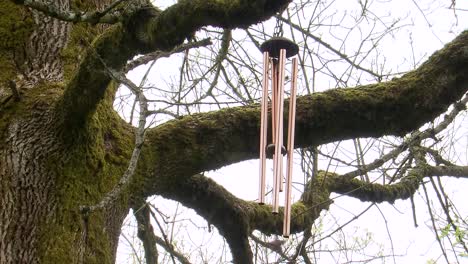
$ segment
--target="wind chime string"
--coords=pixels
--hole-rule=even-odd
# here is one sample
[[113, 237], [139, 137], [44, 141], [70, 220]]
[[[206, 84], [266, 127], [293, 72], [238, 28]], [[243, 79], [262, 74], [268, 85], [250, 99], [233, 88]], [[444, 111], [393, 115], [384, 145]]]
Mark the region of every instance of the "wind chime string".
[[[281, 19], [276, 19], [276, 24], [274, 30], [273, 36], [276, 37], [283, 37], [283, 21], [279, 20]], [[279, 15], [281, 15], [280, 13]]]

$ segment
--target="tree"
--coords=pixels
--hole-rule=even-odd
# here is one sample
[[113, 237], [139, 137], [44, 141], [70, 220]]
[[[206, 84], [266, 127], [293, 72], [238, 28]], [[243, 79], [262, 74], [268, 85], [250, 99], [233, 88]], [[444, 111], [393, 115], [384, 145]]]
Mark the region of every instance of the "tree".
[[[185, 42], [193, 39], [195, 32], [208, 26], [223, 28], [221, 43], [228, 43], [231, 39], [230, 29], [243, 28], [264, 21], [286, 8], [291, 1], [282, 0], [230, 1], [181, 1], [162, 11], [147, 1], [124, 2], [78, 1], [43, 2], [24, 0], [0, 0], [0, 66], [0, 177], [0, 238], [0, 263], [109, 263], [114, 261], [122, 221], [132, 207], [139, 222], [139, 236], [145, 244], [147, 262], [156, 262], [157, 254], [149, 220], [151, 212], [144, 204], [147, 197], [156, 194], [178, 201], [194, 210], [216, 228], [227, 241], [235, 263], [254, 263], [248, 236], [255, 230], [268, 234], [280, 234], [282, 225], [281, 218], [271, 218], [268, 207], [237, 198], [215, 182], [204, 176], [203, 172], [256, 157], [258, 153], [259, 107], [251, 97], [250, 104], [200, 114], [178, 113], [172, 120], [148, 129], [145, 120], [153, 114], [165, 111], [147, 109], [149, 101], [142, 88], [129, 81], [123, 74], [135, 66], [174, 52], [209, 44], [208, 40]], [[463, 97], [468, 88], [468, 32], [463, 32], [416, 69], [391, 80], [344, 89], [336, 89], [298, 97], [295, 147], [317, 153], [317, 146], [340, 140], [368, 137], [396, 136], [403, 137], [402, 143], [375, 161], [343, 175], [314, 169], [301, 198], [293, 207], [292, 232], [309, 236], [311, 225], [330, 204], [330, 194], [334, 192], [377, 203], [410, 198], [425, 180], [440, 176], [467, 177], [468, 168], [447, 159], [435, 148], [428, 147], [426, 141], [437, 136], [466, 107], [467, 97]], [[136, 95], [140, 113], [137, 128], [126, 122], [114, 111], [113, 106], [119, 82], [125, 85]], [[385, 169], [385, 163], [403, 156], [407, 158], [392, 179], [379, 183], [356, 178], [377, 169]], [[434, 122], [433, 126], [419, 130], [425, 123], [433, 121], [448, 110], [442, 121]], [[211, 90], [218, 84], [212, 80], [205, 97], [216, 99]], [[347, 61], [362, 71], [366, 70], [335, 49]], [[217, 59], [222, 59], [226, 46], [222, 44]], [[215, 67], [215, 75], [222, 75], [223, 67]], [[384, 75], [366, 71], [381, 81]], [[457, 229], [456, 223], [449, 220], [450, 228]], [[145, 55], [127, 63], [140, 53]], [[463, 235], [460, 239], [466, 252]], [[291, 27], [298, 26], [287, 20]], [[168, 244], [166, 250], [174, 251]]]

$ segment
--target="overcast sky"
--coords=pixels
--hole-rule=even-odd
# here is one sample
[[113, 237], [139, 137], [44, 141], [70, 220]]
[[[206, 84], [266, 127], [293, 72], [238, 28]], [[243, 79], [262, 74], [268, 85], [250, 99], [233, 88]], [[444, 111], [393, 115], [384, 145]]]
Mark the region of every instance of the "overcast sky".
[[[468, 1], [457, 1], [456, 7], [460, 10], [455, 13], [447, 8], [451, 1], [369, 1], [375, 6], [382, 5], [382, 8], [372, 8], [375, 13], [383, 19], [394, 18], [401, 18], [405, 26], [385, 37], [379, 45], [379, 50], [385, 57], [386, 66], [394, 72], [407, 71], [419, 65], [431, 54], [450, 41], [468, 26]], [[419, 227], [414, 226], [410, 201], [397, 201], [395, 205], [383, 204], [376, 206], [344, 229], [345, 236], [339, 233], [322, 245], [332, 248], [337, 239], [348, 245], [354, 244], [353, 237], [366, 237], [369, 233], [374, 242], [366, 249], [368, 254], [375, 254], [379, 252], [386, 255], [394, 254], [398, 257], [386, 259], [390, 263], [425, 263], [432, 258], [439, 263], [445, 263], [440, 256], [440, 250], [433, 233], [422, 194], [417, 194], [415, 198]], [[207, 174], [238, 197], [248, 200], [256, 200], [258, 193], [258, 160], [251, 160], [213, 171]], [[190, 250], [190, 243], [194, 248], [199, 244], [210, 244], [205, 253], [209, 255], [218, 256], [220, 249], [227, 248], [221, 239], [216, 236], [216, 232], [207, 233], [206, 222], [191, 211], [156, 196], [154, 200], [156, 206], [169, 214], [183, 210], [187, 213], [177, 218], [189, 218], [196, 223], [198, 227], [183, 224], [179, 229], [180, 239], [186, 240], [184, 247]], [[337, 226], [350, 220], [370, 205], [348, 197], [337, 197], [329, 212], [323, 212], [323, 229], [325, 233], [332, 232]], [[179, 55], [158, 62], [150, 76], [151, 83], [166, 83], [177, 74], [181, 59]], [[468, 208], [464, 202], [467, 198], [464, 192], [468, 187], [467, 180], [444, 179], [445, 187], [454, 202], [458, 205], [462, 215], [467, 215]], [[457, 122], [456, 145], [465, 156], [459, 156], [460, 164], [468, 165], [466, 154], [468, 125], [460, 118]], [[121, 238], [121, 243], [119, 247], [117, 263], [128, 263], [132, 252], [125, 239]], [[342, 0], [335, 3], [338, 13], [350, 12], [359, 8], [358, 1]], [[366, 259], [364, 255], [344, 256], [333, 256], [321, 253], [321, 263], [343, 263], [349, 257]], [[335, 44], [333, 36], [341, 33], [319, 29], [316, 33], [331, 44]], [[345, 49], [353, 51], [353, 38], [361, 38], [360, 31], [351, 33]], [[294, 180], [300, 184], [304, 181], [297, 159]], [[334, 88], [334, 84], [324, 78], [319, 83], [320, 90]], [[140, 69], [129, 74], [139, 84], [144, 70]], [[136, 229], [126, 228], [123, 232], [129, 238], [135, 235]], [[156, 1], [157, 6], [168, 6], [175, 1]], [[342, 167], [335, 167], [331, 170], [338, 172], [346, 172], [350, 168]], [[340, 143], [343, 148], [354, 148], [350, 141]], [[261, 55], [254, 49], [251, 56], [260, 60]], [[134, 226], [133, 218], [130, 214], [127, 220], [128, 226]], [[301, 192], [295, 192], [294, 199], [298, 199]], [[320, 168], [324, 169], [326, 162], [322, 162]], [[461, 262], [468, 263], [466, 256]], [[380, 259], [371, 263], [382, 263]], [[340, 22], [347, 23], [347, 17]], [[240, 30], [234, 34], [243, 34]], [[372, 80], [360, 80], [364, 83]], [[373, 160], [371, 155], [368, 162]], [[330, 148], [336, 146], [331, 143]]]

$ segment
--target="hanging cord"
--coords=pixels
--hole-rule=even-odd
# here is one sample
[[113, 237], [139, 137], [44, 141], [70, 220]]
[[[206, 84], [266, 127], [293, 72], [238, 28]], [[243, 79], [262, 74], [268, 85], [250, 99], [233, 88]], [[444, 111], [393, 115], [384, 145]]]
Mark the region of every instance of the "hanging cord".
[[[277, 18], [276, 20], [276, 24], [274, 30], [273, 36], [276, 37], [282, 37], [284, 32], [283, 31], [283, 21]], [[278, 16], [281, 16], [281, 14], [278, 14]]]

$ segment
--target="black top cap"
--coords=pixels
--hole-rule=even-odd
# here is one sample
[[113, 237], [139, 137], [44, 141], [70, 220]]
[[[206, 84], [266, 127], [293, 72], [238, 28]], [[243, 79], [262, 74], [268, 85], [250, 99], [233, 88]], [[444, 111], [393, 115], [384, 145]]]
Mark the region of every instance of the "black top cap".
[[286, 52], [286, 57], [288, 58], [298, 54], [299, 48], [297, 44], [286, 38], [282, 37], [274, 37], [269, 40], [265, 41], [260, 47], [261, 51], [264, 52], [266, 51], [269, 52], [269, 56], [275, 58], [279, 58], [280, 50], [285, 48]]

